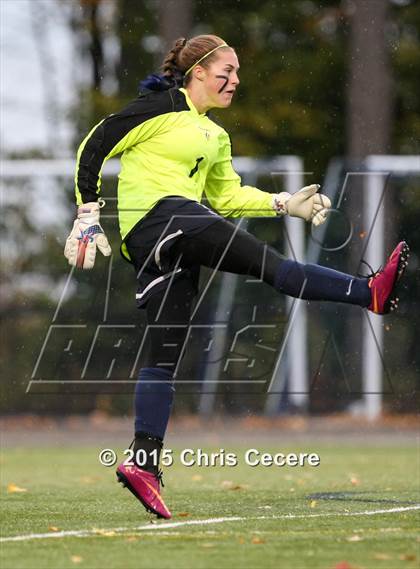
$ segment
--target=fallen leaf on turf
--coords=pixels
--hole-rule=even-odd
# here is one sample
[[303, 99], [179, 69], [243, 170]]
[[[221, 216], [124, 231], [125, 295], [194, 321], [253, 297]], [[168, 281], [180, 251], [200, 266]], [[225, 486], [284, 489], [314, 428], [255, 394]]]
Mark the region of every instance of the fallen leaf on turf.
[[243, 484], [235, 484], [231, 481], [224, 480], [221, 484], [222, 487], [229, 490], [244, 490], [249, 489], [249, 485]]
[[196, 474], [191, 477], [191, 479], [194, 481], [200, 481], [202, 480], [202, 476], [198, 474]]
[[399, 556], [401, 560], [411, 561], [415, 561], [416, 559], [416, 555], [412, 554], [404, 554]]
[[72, 557], [71, 555], [71, 560], [72, 562], [78, 564], [76, 563], [80, 563], [83, 559], [82, 557], [77, 555], [73, 555]]
[[178, 515], [178, 517], [186, 517], [190, 516], [190, 513], [188, 512], [180, 512]]
[[350, 542], [358, 542], [363, 540], [363, 538], [361, 536], [357, 535], [353, 535], [345, 539]]
[[27, 489], [25, 488], [20, 487], [13, 483], [9, 483], [7, 487], [7, 492], [10, 493], [18, 493], [27, 492]]
[[375, 553], [373, 557], [378, 560], [387, 560], [391, 559], [391, 556], [387, 554], [383, 553]]
[[315, 508], [317, 504], [317, 501], [315, 500], [311, 500], [310, 504], [310, 508]]
[[116, 534], [114, 531], [108, 530], [103, 529], [93, 528], [94, 533], [97, 535], [99, 535], [108, 537], [112, 537], [116, 535]]
[[261, 537], [254, 536], [251, 541], [252, 544], [262, 544], [266, 543], [264, 539], [260, 538]]
[[79, 478], [80, 482], [84, 484], [92, 484], [97, 482], [101, 480], [101, 477], [97, 476], [84, 476]]
[[48, 530], [52, 532], [56, 532], [60, 531], [58, 527], [54, 526], [50, 526], [49, 525]]

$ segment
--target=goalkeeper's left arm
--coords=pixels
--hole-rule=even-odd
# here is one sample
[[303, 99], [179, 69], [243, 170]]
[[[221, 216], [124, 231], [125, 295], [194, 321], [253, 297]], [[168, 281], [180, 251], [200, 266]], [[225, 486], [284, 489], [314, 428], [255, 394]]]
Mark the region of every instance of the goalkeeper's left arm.
[[205, 192], [210, 205], [224, 217], [243, 217], [288, 215], [310, 221], [316, 226], [322, 224], [326, 219], [326, 215], [331, 203], [327, 196], [317, 193], [320, 185], [314, 184], [303, 188], [292, 195], [286, 191], [278, 194], [271, 194], [250, 186], [242, 186], [240, 178], [232, 167], [231, 148], [228, 135], [224, 132], [221, 136], [221, 145], [219, 151], [219, 158], [207, 175]]
[[326, 195], [317, 193], [320, 187], [317, 183], [303, 188], [294, 194], [290, 194], [287, 192], [273, 195], [273, 208], [281, 215], [287, 214], [293, 217], [298, 217], [311, 222], [315, 227], [325, 222], [328, 211], [331, 206], [331, 201]]

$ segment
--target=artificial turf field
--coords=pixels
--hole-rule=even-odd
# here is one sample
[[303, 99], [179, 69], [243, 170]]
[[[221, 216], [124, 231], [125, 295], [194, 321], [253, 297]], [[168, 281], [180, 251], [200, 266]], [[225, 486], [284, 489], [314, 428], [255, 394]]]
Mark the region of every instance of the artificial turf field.
[[[175, 464], [165, 469], [164, 497], [173, 514], [173, 520], [151, 523], [151, 518], [130, 493], [115, 481], [114, 468], [103, 467], [98, 460], [98, 448], [58, 448], [4, 449], [1, 458], [2, 515], [0, 568], [154, 568], [317, 568], [406, 568], [419, 566], [420, 554], [418, 524], [420, 509], [419, 482], [420, 474], [418, 449], [411, 443], [406, 446], [351, 446], [338, 444], [332, 445], [310, 445], [310, 452], [317, 452], [322, 460], [319, 467], [251, 467], [244, 464], [243, 452], [248, 446], [226, 448], [238, 455], [239, 465], [235, 467], [185, 467], [177, 459], [180, 449], [174, 449]], [[42, 537], [9, 541], [7, 537], [46, 534]], [[309, 451], [299, 444], [292, 448], [282, 448], [281, 452]], [[274, 452], [280, 449], [252, 443], [251, 447]], [[66, 534], [71, 530], [77, 531], [77, 535]]]

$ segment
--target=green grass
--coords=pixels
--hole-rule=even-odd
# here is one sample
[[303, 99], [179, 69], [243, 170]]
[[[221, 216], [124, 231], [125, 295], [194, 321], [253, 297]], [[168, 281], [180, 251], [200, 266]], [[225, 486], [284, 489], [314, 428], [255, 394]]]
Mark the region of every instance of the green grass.
[[[419, 510], [376, 515], [344, 516], [339, 514], [409, 506], [418, 503], [419, 467], [417, 450], [413, 447], [379, 448], [311, 445], [309, 451], [320, 453], [321, 465], [315, 468], [248, 467], [243, 462], [243, 448], [226, 449], [238, 455], [239, 465], [235, 467], [184, 467], [179, 462], [179, 449], [174, 451], [175, 464], [165, 469], [165, 498], [176, 522], [222, 517], [240, 516], [247, 519], [208, 525], [182, 525], [159, 532], [134, 529], [149, 523], [150, 518], [130, 493], [115, 482], [114, 468], [105, 468], [98, 463], [98, 448], [42, 448], [4, 450], [1, 461], [2, 503], [2, 537], [38, 533], [54, 533], [53, 527], [63, 530], [99, 529], [97, 533], [87, 537], [66, 537], [1, 543], [1, 569], [64, 568], [233, 568], [240, 567], [265, 568], [272, 567], [289, 569], [349, 567], [386, 569], [417, 567], [420, 557], [416, 526]], [[334, 493], [336, 499], [311, 499], [311, 494]], [[9, 483], [25, 488], [26, 492], [7, 492]], [[128, 530], [105, 535], [101, 531], [124, 526]], [[275, 519], [286, 514], [321, 517]], [[309, 448], [295, 448], [288, 451], [303, 451]], [[262, 443], [258, 448], [267, 450]]]

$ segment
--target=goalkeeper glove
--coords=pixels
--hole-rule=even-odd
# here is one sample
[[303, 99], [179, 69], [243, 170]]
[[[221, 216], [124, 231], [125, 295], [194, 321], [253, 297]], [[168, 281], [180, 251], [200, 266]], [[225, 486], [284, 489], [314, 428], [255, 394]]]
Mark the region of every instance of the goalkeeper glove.
[[287, 192], [282, 192], [273, 196], [273, 209], [280, 215], [288, 215], [301, 218], [307, 221], [311, 221], [315, 227], [325, 222], [327, 213], [331, 206], [331, 202], [327, 196], [316, 193], [320, 187], [317, 183], [303, 188], [292, 195]]
[[70, 265], [83, 269], [92, 269], [94, 265], [97, 247], [105, 257], [111, 255], [112, 251], [108, 241], [99, 222], [99, 214], [100, 206], [98, 202], [90, 202], [80, 205], [77, 211], [77, 218], [74, 222], [72, 231], [66, 241], [64, 253]]

